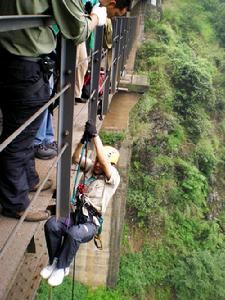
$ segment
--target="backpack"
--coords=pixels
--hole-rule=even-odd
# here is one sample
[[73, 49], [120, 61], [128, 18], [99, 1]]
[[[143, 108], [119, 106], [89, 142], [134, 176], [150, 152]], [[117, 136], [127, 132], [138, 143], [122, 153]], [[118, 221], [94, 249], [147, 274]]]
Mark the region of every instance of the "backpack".
[[[91, 74], [90, 70], [88, 70], [85, 75], [84, 78], [84, 83], [83, 85], [81, 98], [88, 99], [90, 97], [91, 79]], [[100, 72], [99, 79], [99, 95], [97, 96], [101, 97], [103, 94], [103, 87], [102, 87], [105, 77], [105, 73], [102, 69]]]

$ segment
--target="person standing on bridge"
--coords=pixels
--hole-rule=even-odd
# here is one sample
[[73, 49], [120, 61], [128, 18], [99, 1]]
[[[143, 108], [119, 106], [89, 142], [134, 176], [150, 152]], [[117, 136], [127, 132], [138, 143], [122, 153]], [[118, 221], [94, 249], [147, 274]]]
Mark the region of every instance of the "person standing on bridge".
[[[3, 115], [3, 128], [0, 140], [1, 144], [41, 107], [50, 99], [49, 77], [52, 63], [48, 56], [56, 47], [56, 36], [52, 26], [41, 26], [17, 30], [0, 32], [0, 54], [1, 58], [0, 65], [0, 105]], [[28, 192], [36, 190], [39, 182], [39, 177], [35, 169], [33, 142], [41, 122], [43, 116], [39, 116], [0, 153], [0, 202], [3, 208], [2, 213], [3, 215], [14, 218], [20, 218], [24, 213], [29, 204]], [[51, 14], [55, 20], [61, 34], [67, 39], [73, 40], [75, 45], [85, 41], [93, 30], [98, 25], [104, 25], [106, 18], [106, 7], [94, 7], [90, 15], [85, 15], [83, 5], [81, 0], [54, 1], [52, 0], [33, 1], [15, 0], [0, 0], [0, 16], [19, 15], [40, 15]], [[48, 211], [44, 210], [40, 210], [27, 213], [25, 220], [30, 221], [40, 221], [48, 218]]]
[[[110, 200], [118, 187], [120, 180], [120, 176], [115, 166], [118, 162], [119, 156], [118, 150], [110, 146], [103, 146], [102, 142], [97, 133], [95, 125], [90, 121], [86, 122], [84, 134], [73, 155], [73, 163], [78, 164], [84, 169], [83, 184], [78, 186], [78, 191], [75, 212], [71, 213], [70, 218], [60, 218], [58, 221], [55, 216], [51, 217], [45, 224], [45, 234], [49, 257], [49, 265], [42, 269], [40, 274], [44, 279], [48, 279], [49, 286], [57, 286], [61, 284], [65, 276], [69, 274], [69, 267], [78, 250], [81, 243], [89, 242], [97, 234], [100, 227], [101, 217], [105, 212]], [[83, 145], [87, 140], [93, 143], [96, 154], [95, 162], [93, 162], [86, 158], [80, 158]]]
[[[87, 57], [90, 55], [94, 48], [95, 38], [95, 34], [96, 33], [92, 32], [87, 41], [77, 45], [77, 50], [76, 63], [78, 66], [75, 71], [76, 72], [75, 91], [75, 103], [85, 103], [89, 100], [86, 98], [82, 98], [82, 90], [84, 82], [84, 78], [86, 73], [88, 69], [88, 61]], [[85, 6], [86, 12], [88, 14], [90, 14], [93, 8], [93, 6], [98, 5], [106, 7], [107, 13], [107, 20], [105, 25], [109, 25], [109, 20], [113, 19], [116, 17], [120, 17], [125, 15], [130, 8], [131, 4], [131, 0], [82, 0]]]

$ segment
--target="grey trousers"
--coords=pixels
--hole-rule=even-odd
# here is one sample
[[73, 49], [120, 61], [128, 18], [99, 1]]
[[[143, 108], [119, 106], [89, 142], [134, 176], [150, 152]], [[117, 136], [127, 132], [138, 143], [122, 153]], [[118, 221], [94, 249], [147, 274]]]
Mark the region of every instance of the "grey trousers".
[[57, 221], [54, 215], [46, 223], [44, 227], [45, 231], [45, 236], [48, 250], [49, 258], [49, 263], [52, 264], [54, 257], [58, 258], [57, 268], [64, 268], [69, 267], [78, 250], [81, 243], [85, 243], [90, 241], [98, 231], [98, 226], [91, 222], [87, 222], [83, 224], [74, 225], [73, 217], [67, 218], [61, 218]]

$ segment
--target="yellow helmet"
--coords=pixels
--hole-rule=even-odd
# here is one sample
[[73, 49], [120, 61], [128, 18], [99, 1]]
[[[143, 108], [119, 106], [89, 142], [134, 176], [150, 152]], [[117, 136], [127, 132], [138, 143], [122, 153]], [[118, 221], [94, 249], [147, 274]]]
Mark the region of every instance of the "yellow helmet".
[[111, 146], [107, 145], [105, 146], [104, 147], [104, 151], [106, 155], [106, 156], [111, 164], [117, 164], [117, 163], [119, 159], [119, 155], [120, 157], [119, 151], [115, 148]]

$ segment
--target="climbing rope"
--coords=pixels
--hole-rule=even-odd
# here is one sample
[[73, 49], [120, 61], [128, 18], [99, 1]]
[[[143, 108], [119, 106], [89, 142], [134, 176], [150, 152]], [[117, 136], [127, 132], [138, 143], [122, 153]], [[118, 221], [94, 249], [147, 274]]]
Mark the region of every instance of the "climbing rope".
[[[83, 172], [84, 176], [83, 175], [83, 180], [85, 180], [85, 176], [87, 160], [88, 149], [87, 147], [88, 141], [84, 141], [84, 143], [82, 147], [80, 158], [78, 165], [77, 171], [76, 174], [74, 181], [73, 194], [72, 192], [71, 203], [72, 205], [76, 205], [77, 187], [78, 179], [80, 171], [80, 165], [83, 158], [85, 152], [85, 160]], [[75, 282], [75, 260], [74, 258], [73, 265], [73, 272], [72, 289], [72, 294], [71, 299], [74, 300], [74, 296]]]
[[52, 286], [49, 285], [48, 290], [48, 300], [52, 300]]
[[71, 204], [73, 205], [77, 204], [76, 203], [77, 187], [78, 179], [80, 172], [80, 165], [84, 155], [84, 152], [86, 152], [85, 155], [85, 160], [84, 171], [83, 171], [85, 176], [86, 163], [87, 159], [87, 141], [85, 141], [82, 147], [80, 158], [78, 165], [78, 167], [76, 171], [76, 175], [74, 180], [74, 184], [73, 191], [71, 199]]

